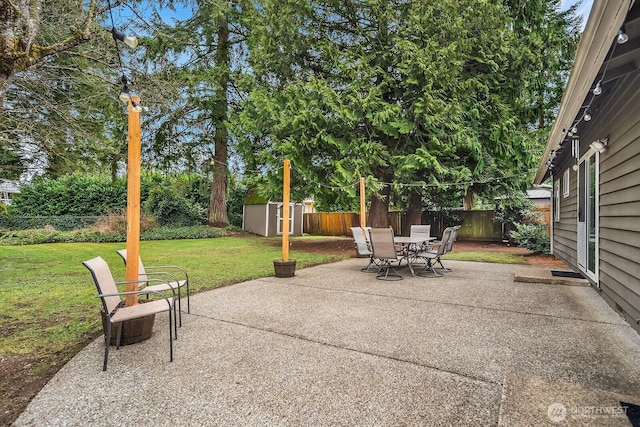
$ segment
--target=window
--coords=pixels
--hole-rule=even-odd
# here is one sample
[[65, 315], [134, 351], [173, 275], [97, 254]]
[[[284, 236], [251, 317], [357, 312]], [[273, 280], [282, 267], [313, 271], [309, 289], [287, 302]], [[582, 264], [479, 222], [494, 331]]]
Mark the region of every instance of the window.
[[555, 182], [554, 191], [554, 218], [556, 222], [560, 222], [560, 180], [556, 180]]
[[569, 197], [570, 193], [570, 170], [571, 169], [567, 168], [564, 173], [563, 176], [563, 180], [562, 184], [563, 188], [563, 198], [565, 198]]

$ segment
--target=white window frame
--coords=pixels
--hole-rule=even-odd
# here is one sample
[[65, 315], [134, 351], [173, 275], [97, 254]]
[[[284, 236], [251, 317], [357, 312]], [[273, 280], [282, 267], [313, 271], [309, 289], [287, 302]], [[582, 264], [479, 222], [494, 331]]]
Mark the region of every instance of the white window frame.
[[560, 199], [561, 201], [560, 194], [560, 181], [559, 179], [555, 181], [554, 192], [554, 218], [555, 222], [560, 222]]
[[563, 188], [563, 198], [568, 198], [570, 194], [570, 170], [571, 169], [567, 168], [564, 173], [563, 176], [563, 180], [562, 184]]

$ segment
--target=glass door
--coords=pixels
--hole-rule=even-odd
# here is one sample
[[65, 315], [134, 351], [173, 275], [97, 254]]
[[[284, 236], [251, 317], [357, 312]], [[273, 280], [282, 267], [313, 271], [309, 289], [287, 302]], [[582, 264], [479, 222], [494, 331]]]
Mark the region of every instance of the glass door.
[[598, 186], [598, 162], [599, 154], [591, 150], [580, 160], [578, 172], [578, 214], [577, 243], [578, 267], [593, 280], [597, 282], [598, 272], [598, 207], [599, 201]]

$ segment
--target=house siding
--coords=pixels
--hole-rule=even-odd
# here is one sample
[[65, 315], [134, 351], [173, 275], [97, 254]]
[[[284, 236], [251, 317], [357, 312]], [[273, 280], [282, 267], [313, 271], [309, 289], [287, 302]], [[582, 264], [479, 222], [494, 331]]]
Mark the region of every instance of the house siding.
[[574, 164], [567, 161], [559, 168], [560, 172], [557, 179], [561, 180], [565, 170], [570, 169], [570, 186], [569, 197], [564, 198], [562, 193], [560, 196], [560, 222], [554, 222], [554, 254], [560, 259], [577, 271], [577, 260], [577, 253], [576, 249], [577, 245], [577, 173], [571, 169]]
[[636, 330], [640, 331], [637, 321], [640, 317], [640, 116], [637, 112], [637, 106], [640, 102], [640, 77], [636, 74], [626, 78], [618, 87], [617, 93], [625, 93], [624, 102], [614, 106], [608, 111], [618, 111], [617, 115], [607, 115], [604, 119], [610, 132], [607, 150], [600, 155], [600, 201], [599, 245], [600, 266], [599, 283], [604, 299], [621, 314]]
[[[621, 79], [615, 88], [607, 94], [608, 100], [581, 133], [580, 156], [588, 152], [590, 143], [598, 139], [608, 138], [608, 144], [605, 152], [599, 154], [599, 250], [598, 282], [593, 284], [598, 285], [603, 299], [624, 317], [632, 327], [640, 332], [640, 326], [637, 322], [640, 318], [640, 118], [636, 106], [640, 104], [640, 76], [636, 73]], [[568, 198], [560, 197], [560, 222], [554, 222], [554, 254], [578, 272], [577, 245], [578, 173], [570, 170], [570, 194]], [[575, 159], [566, 155], [559, 159], [555, 179], [561, 179], [565, 170], [574, 164]]]

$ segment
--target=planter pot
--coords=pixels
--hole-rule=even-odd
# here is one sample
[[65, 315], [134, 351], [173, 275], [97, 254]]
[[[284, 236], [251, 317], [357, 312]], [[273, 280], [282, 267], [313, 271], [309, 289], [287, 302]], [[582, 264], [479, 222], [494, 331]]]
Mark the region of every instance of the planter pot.
[[286, 261], [278, 260], [274, 260], [273, 263], [274, 263], [275, 277], [293, 277], [295, 273], [296, 263], [296, 259]]
[[[155, 314], [150, 315], [142, 318], [130, 320], [123, 322], [120, 345], [125, 345], [132, 344], [143, 341], [151, 337], [155, 319]], [[110, 344], [116, 346], [117, 330], [118, 324], [114, 323], [112, 326]], [[102, 317], [103, 333], [106, 334], [106, 323], [103, 315]]]

